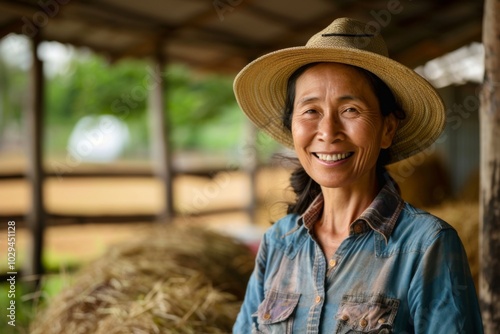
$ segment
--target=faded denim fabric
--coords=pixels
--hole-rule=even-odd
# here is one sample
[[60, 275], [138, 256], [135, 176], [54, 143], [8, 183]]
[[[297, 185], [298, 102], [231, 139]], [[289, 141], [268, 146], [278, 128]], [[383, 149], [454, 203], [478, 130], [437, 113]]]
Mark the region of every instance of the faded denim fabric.
[[342, 242], [332, 259], [326, 259], [319, 245], [309, 232], [314, 220], [321, 212], [323, 205], [321, 194], [302, 217], [291, 214], [281, 219], [264, 234], [257, 257], [255, 270], [249, 282], [245, 299], [233, 329], [234, 334], [259, 333], [388, 333], [406, 334], [413, 333], [479, 334], [484, 333], [475, 289], [463, 246], [455, 230], [442, 220], [403, 202], [394, 186], [393, 181], [389, 180], [366, 211], [351, 225], [349, 237]]

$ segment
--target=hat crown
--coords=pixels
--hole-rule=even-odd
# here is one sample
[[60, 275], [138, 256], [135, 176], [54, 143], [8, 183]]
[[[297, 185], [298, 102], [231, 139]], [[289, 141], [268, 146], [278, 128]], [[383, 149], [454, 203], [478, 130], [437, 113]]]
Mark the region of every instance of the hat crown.
[[388, 52], [386, 44], [383, 38], [376, 27], [364, 23], [359, 21], [347, 18], [340, 18], [335, 20], [327, 27], [310, 38], [305, 47], [318, 48], [342, 48], [362, 50], [372, 52], [383, 56], [388, 57]]

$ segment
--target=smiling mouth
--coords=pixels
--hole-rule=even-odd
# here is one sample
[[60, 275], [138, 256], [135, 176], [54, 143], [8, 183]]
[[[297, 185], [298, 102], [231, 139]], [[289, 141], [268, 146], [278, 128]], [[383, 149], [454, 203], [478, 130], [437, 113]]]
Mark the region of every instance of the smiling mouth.
[[347, 152], [349, 153], [332, 154], [328, 154], [314, 153], [315, 156], [319, 159], [326, 162], [335, 162], [339, 161], [344, 160], [350, 157], [355, 153], [351, 152]]

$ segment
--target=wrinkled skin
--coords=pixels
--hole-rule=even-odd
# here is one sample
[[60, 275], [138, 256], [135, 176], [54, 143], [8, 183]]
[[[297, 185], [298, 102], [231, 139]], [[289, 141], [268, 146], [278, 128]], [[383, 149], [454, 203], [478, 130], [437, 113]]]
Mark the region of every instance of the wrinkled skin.
[[[364, 191], [366, 187], [376, 187], [375, 168], [380, 149], [390, 147], [398, 123], [392, 114], [385, 117], [381, 114], [377, 98], [369, 81], [359, 70], [347, 65], [336, 63], [322, 63], [308, 69], [297, 79], [292, 124], [292, 132], [294, 147], [300, 162], [308, 174], [323, 188], [341, 188]], [[326, 159], [344, 158], [337, 161], [320, 159], [320, 155], [327, 155]]]

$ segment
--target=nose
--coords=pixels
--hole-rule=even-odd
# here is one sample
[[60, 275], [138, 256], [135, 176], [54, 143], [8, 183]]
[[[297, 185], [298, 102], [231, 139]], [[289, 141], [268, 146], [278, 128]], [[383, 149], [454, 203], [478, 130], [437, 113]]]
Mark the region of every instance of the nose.
[[344, 139], [343, 127], [342, 123], [339, 118], [335, 113], [326, 113], [321, 119], [318, 124], [318, 134], [319, 140], [328, 143], [332, 143]]

